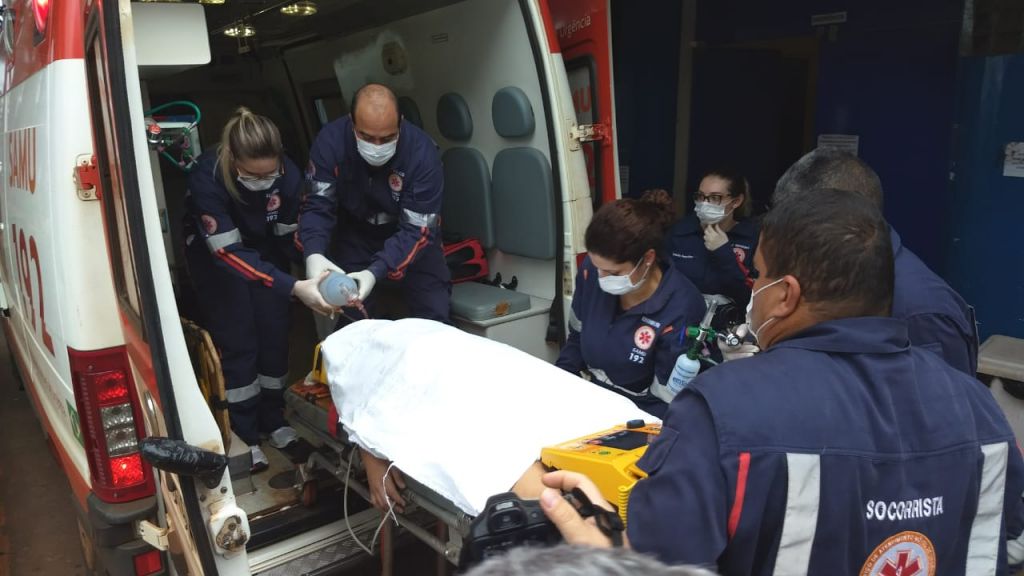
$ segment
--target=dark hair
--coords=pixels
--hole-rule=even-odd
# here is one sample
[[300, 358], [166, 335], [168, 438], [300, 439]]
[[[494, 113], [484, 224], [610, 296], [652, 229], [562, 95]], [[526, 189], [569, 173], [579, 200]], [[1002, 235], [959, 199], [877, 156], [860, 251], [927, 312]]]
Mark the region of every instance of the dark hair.
[[854, 192], [867, 198], [881, 209], [883, 205], [883, 191], [879, 177], [866, 163], [856, 156], [847, 152], [830, 148], [817, 148], [804, 156], [790, 167], [778, 181], [772, 199], [772, 205], [783, 203], [796, 196], [804, 196], [813, 189], [830, 188]]
[[397, 98], [393, 91], [385, 85], [377, 83], [368, 83], [359, 88], [353, 95], [350, 110], [352, 119], [354, 123], [358, 105], [361, 98], [367, 97], [374, 100], [381, 97], [385, 97], [394, 107], [396, 114], [401, 117]]
[[712, 177], [716, 177], [726, 181], [727, 183], [726, 189], [729, 195], [734, 198], [739, 196], [743, 198], [743, 202], [740, 207], [736, 210], [736, 214], [742, 217], [749, 217], [752, 212], [752, 197], [749, 182], [745, 177], [738, 172], [730, 168], [724, 168], [724, 167], [707, 172], [702, 178]]
[[886, 316], [890, 314], [893, 296], [894, 267], [889, 227], [877, 206], [860, 194], [834, 189], [813, 189], [814, 202], [802, 202], [789, 200], [771, 209], [762, 219], [759, 249], [766, 269], [761, 272], [773, 280], [787, 274], [797, 277], [804, 298], [824, 319], [861, 316]]
[[560, 544], [553, 547], [525, 546], [513, 548], [506, 553], [494, 556], [467, 572], [466, 576], [631, 576], [639, 575], [660, 576], [715, 576], [710, 572], [697, 567], [669, 566], [632, 550], [621, 548], [595, 548], [576, 545]]
[[585, 232], [585, 243], [587, 250], [616, 262], [637, 262], [651, 247], [658, 251], [662, 246], [664, 235], [675, 219], [674, 206], [668, 193], [662, 189], [647, 190], [640, 199], [624, 198], [603, 205], [594, 215]]

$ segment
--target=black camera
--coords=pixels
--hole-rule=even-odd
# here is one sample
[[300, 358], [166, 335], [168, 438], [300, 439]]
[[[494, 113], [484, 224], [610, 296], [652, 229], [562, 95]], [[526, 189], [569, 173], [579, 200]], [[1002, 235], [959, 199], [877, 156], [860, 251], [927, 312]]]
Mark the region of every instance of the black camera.
[[464, 541], [459, 567], [463, 569], [514, 547], [526, 545], [543, 546], [551, 545], [561, 541], [562, 537], [557, 529], [546, 516], [537, 500], [522, 500], [513, 493], [509, 492], [491, 496], [487, 501], [485, 508], [471, 523], [468, 535]]

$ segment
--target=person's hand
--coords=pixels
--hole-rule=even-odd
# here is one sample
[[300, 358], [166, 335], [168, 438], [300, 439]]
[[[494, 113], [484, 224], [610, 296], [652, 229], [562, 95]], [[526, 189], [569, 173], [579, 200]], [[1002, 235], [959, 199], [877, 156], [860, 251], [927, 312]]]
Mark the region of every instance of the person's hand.
[[375, 285], [376, 279], [372, 272], [368, 270], [363, 270], [350, 274], [350, 277], [357, 282], [359, 290], [358, 300], [364, 303], [369, 296]]
[[336, 309], [324, 300], [319, 290], [319, 283], [329, 275], [329, 270], [323, 269], [318, 276], [303, 280], [296, 281], [292, 289], [292, 295], [296, 296], [301, 302], [314, 311], [326, 316], [332, 317]]
[[342, 274], [346, 274], [343, 270], [321, 254], [313, 254], [305, 258], [306, 270], [306, 275], [307, 279], [312, 279], [321, 277], [321, 273], [325, 271], [336, 271]]
[[[582, 490], [595, 506], [599, 506], [609, 511], [613, 511], [613, 507], [604, 500], [595, 484], [587, 477], [579, 473], [564, 471], [555, 471], [545, 475], [542, 480], [547, 487], [541, 494], [540, 500], [542, 508], [547, 516], [551, 520], [567, 542], [571, 544], [605, 548], [612, 548], [612, 541], [598, 527], [594, 518], [583, 519], [573, 505], [562, 496], [561, 492], [569, 492], [575, 488]], [[628, 546], [628, 542], [624, 542], [624, 546]]]
[[725, 245], [729, 240], [727, 235], [717, 223], [704, 227], [704, 242], [707, 249], [713, 252]]
[[366, 470], [368, 487], [370, 491], [372, 506], [387, 513], [389, 507], [388, 498], [393, 503], [395, 511], [402, 512], [406, 503], [401, 496], [401, 491], [406, 488], [403, 476], [397, 467], [391, 467], [390, 473], [387, 472], [390, 462], [376, 457], [361, 448], [360, 453]]
[[760, 352], [760, 348], [754, 344], [743, 342], [749, 331], [747, 323], [738, 326], [734, 333], [738, 339], [738, 343], [731, 345], [727, 342], [724, 334], [719, 334], [718, 340], [719, 349], [722, 353], [724, 361], [730, 361], [750, 357]]

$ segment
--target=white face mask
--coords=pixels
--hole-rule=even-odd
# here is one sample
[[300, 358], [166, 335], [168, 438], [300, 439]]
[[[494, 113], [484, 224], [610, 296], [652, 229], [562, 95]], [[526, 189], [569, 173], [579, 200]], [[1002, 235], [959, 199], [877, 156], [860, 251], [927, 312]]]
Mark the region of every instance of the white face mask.
[[243, 180], [240, 176], [237, 181], [244, 187], [251, 191], [265, 191], [271, 188], [279, 177], [279, 176], [270, 177], [257, 179]]
[[641, 258], [631, 272], [625, 275], [615, 276], [616, 275], [599, 276], [598, 280], [600, 288], [606, 293], [619, 296], [627, 294], [634, 291], [642, 285], [645, 280], [650, 267], [646, 270], [642, 278], [635, 285], [631, 280], [631, 276], [644, 260]]
[[755, 342], [757, 342], [758, 336], [758, 332], [764, 328], [767, 324], [776, 319], [773, 317], [769, 318], [763, 322], [760, 326], [755, 329], [753, 326], [752, 315], [753, 304], [755, 296], [767, 288], [779, 283], [784, 280], [784, 277], [776, 280], [764, 286], [753, 292], [746, 308], [746, 322], [750, 332]]
[[695, 212], [701, 223], [705, 225], [711, 225], [716, 224], [723, 220], [728, 213], [731, 213], [731, 209], [727, 211], [725, 206], [713, 204], [709, 202], [696, 202]]
[[396, 151], [398, 139], [392, 141], [384, 144], [376, 145], [356, 137], [358, 152], [369, 165], [376, 167], [383, 166], [393, 157]]

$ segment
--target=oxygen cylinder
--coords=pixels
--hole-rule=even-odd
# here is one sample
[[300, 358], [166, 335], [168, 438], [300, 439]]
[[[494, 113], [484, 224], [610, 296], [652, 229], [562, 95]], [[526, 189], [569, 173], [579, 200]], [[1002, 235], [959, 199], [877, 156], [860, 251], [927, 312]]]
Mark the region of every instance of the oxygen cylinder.
[[693, 379], [698, 373], [700, 369], [700, 363], [698, 359], [690, 357], [690, 354], [684, 353], [679, 356], [674, 367], [669, 380], [668, 387], [673, 396], [682, 391]]

